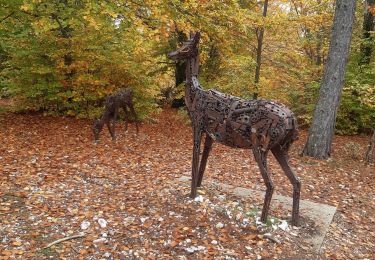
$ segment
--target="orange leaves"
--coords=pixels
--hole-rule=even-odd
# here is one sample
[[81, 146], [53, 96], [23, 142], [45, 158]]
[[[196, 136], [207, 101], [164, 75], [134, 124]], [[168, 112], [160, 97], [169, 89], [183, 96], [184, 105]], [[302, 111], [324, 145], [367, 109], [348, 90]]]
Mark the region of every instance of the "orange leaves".
[[22, 244], [23, 243], [19, 241], [16, 241], [12, 242], [12, 245], [15, 246], [21, 246]]
[[[262, 205], [262, 198], [250, 197], [244, 200], [213, 185], [209, 181], [213, 180], [232, 185], [262, 190], [264, 186], [248, 150], [232, 149], [218, 145], [214, 146], [199, 194], [203, 198], [196, 201], [189, 199], [190, 184], [176, 181], [181, 175], [190, 175], [191, 165], [191, 129], [183, 123], [175, 111], [166, 110], [158, 116], [154, 124], [143, 124], [137, 137], [133, 124], [129, 126], [129, 132], [125, 134], [123, 124], [119, 122], [117, 129], [119, 136], [117, 143], [112, 143], [106, 129], [99, 144], [92, 145], [91, 121], [69, 118], [43, 117], [36, 115], [8, 114], [0, 117], [2, 128], [0, 132], [0, 160], [3, 172], [0, 176], [0, 233], [1, 237], [0, 244], [0, 259], [60, 258], [71, 259], [103, 258], [109, 254], [116, 259], [150, 258], [161, 259], [182, 256], [201, 259], [212, 258], [255, 259], [258, 255], [267, 258], [292, 258], [294, 252], [308, 255], [301, 246], [295, 247], [293, 243], [300, 243], [298, 236], [289, 235], [278, 229], [280, 244], [266, 238], [254, 223], [258, 205]], [[372, 180], [371, 169], [338, 153], [334, 160], [323, 162], [297, 156], [305, 138], [303, 131], [300, 139], [292, 150], [292, 166], [303, 180], [304, 198], [330, 203], [337, 201], [339, 209], [327, 235], [322, 254], [348, 256], [371, 259], [371, 229], [374, 218], [369, 215], [374, 206], [372, 202]], [[291, 195], [291, 187], [271, 156], [270, 166], [277, 194]], [[46, 250], [40, 249], [57, 239], [73, 235], [85, 231], [85, 238], [65, 241]], [[351, 139], [364, 145], [368, 142], [364, 137], [337, 137], [334, 144], [337, 150]], [[283, 218], [287, 218], [284, 210], [272, 208], [272, 214]], [[311, 229], [298, 229], [291, 232], [315, 232]], [[101, 217], [108, 222], [102, 228], [98, 222]], [[81, 226], [83, 220], [91, 223], [85, 230]]]
[[373, 4], [374, 5], [370, 5], [368, 6], [369, 12], [371, 12], [374, 17], [375, 15], [375, 5]]
[[179, 241], [175, 240], [173, 240], [170, 245], [172, 248], [176, 247], [179, 243]]
[[3, 212], [11, 210], [10, 209], [10, 207], [6, 206], [2, 206], [4, 205], [0, 206], [0, 211], [4, 211]]
[[0, 259], [2, 260], [13, 259], [15, 257], [19, 257], [24, 254], [24, 251], [22, 250], [5, 250], [1, 251]]

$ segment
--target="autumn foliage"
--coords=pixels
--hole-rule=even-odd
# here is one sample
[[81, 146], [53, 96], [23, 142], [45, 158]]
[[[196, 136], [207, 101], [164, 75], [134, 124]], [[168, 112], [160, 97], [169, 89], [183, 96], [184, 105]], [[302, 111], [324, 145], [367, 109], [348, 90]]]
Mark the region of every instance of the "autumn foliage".
[[[37, 1], [26, 0], [8, 1], [2, 0], [0, 14], [0, 80], [1, 96], [13, 96], [18, 104], [18, 109], [36, 110], [52, 114], [61, 114], [92, 118], [99, 114], [104, 97], [122, 86], [128, 86], [135, 90], [138, 111], [145, 117], [160, 104], [162, 90], [174, 87], [174, 65], [167, 61], [165, 54], [181, 42], [181, 35], [187, 35], [190, 30], [200, 30], [202, 34], [202, 67], [201, 80], [206, 88], [214, 87], [227, 93], [249, 98], [256, 92], [263, 98], [276, 99], [290, 104], [299, 117], [301, 125], [306, 125], [310, 123], [328, 50], [334, 5], [332, 1], [290, 1], [282, 0], [270, 2], [266, 18], [262, 16], [262, 4], [255, 1], [178, 1], [129, 1], [122, 3], [114, 1], [73, 1], [69, 0]], [[349, 67], [342, 105], [339, 113], [337, 126], [340, 133], [357, 133], [371, 129], [374, 112], [374, 73], [370, 63], [366, 65]], [[357, 64], [362, 42], [362, 2], [359, 2], [350, 62]], [[261, 75], [259, 84], [254, 84], [254, 73], [256, 65], [256, 51], [259, 28], [264, 28]], [[368, 46], [374, 43], [366, 42]]]

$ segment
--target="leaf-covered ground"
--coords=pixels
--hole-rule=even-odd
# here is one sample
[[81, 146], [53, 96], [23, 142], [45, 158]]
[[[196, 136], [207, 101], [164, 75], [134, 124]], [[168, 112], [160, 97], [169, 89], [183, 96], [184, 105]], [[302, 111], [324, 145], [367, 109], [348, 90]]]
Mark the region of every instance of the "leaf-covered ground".
[[[303, 182], [302, 199], [338, 206], [338, 210], [319, 254], [315, 254], [297, 238], [304, 228], [287, 227], [282, 220], [289, 220], [290, 212], [271, 206], [271, 215], [276, 218], [265, 227], [255, 221], [262, 202], [254, 199], [242, 199], [222, 191], [208, 182], [213, 180], [223, 183], [260, 190], [265, 189], [253, 158], [248, 150], [231, 149], [215, 143], [209, 162], [203, 186], [196, 200], [189, 199], [189, 184], [176, 181], [183, 175], [189, 175], [191, 159], [191, 130], [177, 115], [176, 111], [168, 110], [158, 116], [157, 123], [143, 125], [138, 136], [134, 135], [133, 125], [126, 135], [121, 124], [117, 124], [118, 141], [112, 144], [106, 128], [101, 136], [101, 142], [96, 145], [92, 143], [91, 122], [69, 118], [45, 117], [37, 115], [0, 114], [0, 259], [37, 259], [50, 258], [73, 259], [118, 259], [139, 258], [158, 259], [163, 258], [184, 259], [213, 258], [236, 259], [247, 258], [252, 259], [297, 258], [366, 259], [372, 259], [375, 254], [375, 202], [374, 165], [366, 165], [361, 161], [367, 142], [366, 137], [336, 137], [333, 146], [333, 157], [325, 162], [298, 156], [307, 134], [302, 131], [300, 140], [293, 146], [290, 155], [292, 167]], [[271, 157], [270, 166], [277, 194], [291, 196], [291, 186]], [[46, 248], [48, 244], [59, 239], [79, 234], [83, 235]]]

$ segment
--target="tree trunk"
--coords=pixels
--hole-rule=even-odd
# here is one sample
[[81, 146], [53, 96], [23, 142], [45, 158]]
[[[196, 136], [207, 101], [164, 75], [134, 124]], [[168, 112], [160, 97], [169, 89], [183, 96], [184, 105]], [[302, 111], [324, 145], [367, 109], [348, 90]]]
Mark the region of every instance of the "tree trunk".
[[183, 83], [186, 77], [185, 76], [185, 67], [186, 67], [184, 62], [177, 62], [175, 66], [175, 85], [176, 87]]
[[[185, 67], [186, 67], [184, 62], [178, 62], [176, 63], [175, 72], [175, 85], [176, 87], [183, 83], [185, 79]], [[182, 44], [187, 38], [186, 34], [184, 32], [177, 29], [177, 36], [178, 44]]]
[[[178, 61], [175, 66], [175, 86], [176, 88], [185, 81], [186, 76], [185, 75], [185, 69], [186, 65], [185, 62], [182, 62]], [[182, 98], [174, 99], [172, 101], [171, 107], [173, 108], [177, 108], [182, 107], [185, 105], [184, 98], [183, 96]], [[182, 31], [176, 29], [177, 36], [177, 40], [178, 44], [182, 44], [187, 38], [186, 34]]]
[[323, 62], [322, 57], [322, 47], [324, 38], [323, 34], [323, 30], [322, 29], [317, 32], [317, 34], [316, 53], [316, 65], [320, 66]]
[[368, 163], [372, 163], [374, 158], [375, 142], [375, 129], [373, 129], [373, 131], [372, 138], [370, 140], [367, 151], [365, 157], [365, 161]]
[[[253, 97], [255, 100], [258, 96], [258, 86], [260, 78], [261, 57], [262, 52], [262, 48], [264, 33], [264, 26], [262, 25], [259, 30], [259, 34], [257, 34], [257, 46], [256, 61], [256, 65], [255, 78], [254, 82], [256, 87], [256, 90], [253, 96]], [[268, 4], [268, 0], [265, 0], [264, 2], [263, 13], [263, 17], [266, 17], [267, 13]]]
[[373, 38], [375, 38], [371, 35], [371, 31], [374, 31], [374, 15], [370, 12], [370, 8], [368, 7], [372, 6], [375, 7], [375, 0], [368, 0], [364, 2], [365, 6], [364, 16], [363, 27], [363, 35], [362, 39], [364, 40], [360, 47], [361, 53], [360, 64], [369, 64], [370, 62], [371, 55], [372, 51]]
[[309, 135], [302, 154], [319, 159], [324, 159], [330, 156], [331, 152], [332, 138], [333, 138], [337, 111], [339, 105], [343, 84], [345, 71], [350, 47], [355, 9], [355, 0], [336, 0], [336, 5], [331, 39], [328, 57], [324, 72], [323, 80], [320, 90], [319, 99], [314, 112], [313, 121], [309, 131]]

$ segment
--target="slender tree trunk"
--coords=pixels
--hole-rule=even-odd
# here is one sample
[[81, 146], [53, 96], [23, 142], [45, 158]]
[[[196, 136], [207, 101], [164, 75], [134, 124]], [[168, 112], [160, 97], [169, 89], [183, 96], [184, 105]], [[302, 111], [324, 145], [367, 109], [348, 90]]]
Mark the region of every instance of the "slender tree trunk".
[[[185, 67], [186, 67], [184, 62], [178, 62], [176, 63], [175, 72], [175, 81], [176, 87], [182, 83], [183, 83], [186, 77], [185, 76]], [[183, 31], [177, 30], [177, 34], [178, 44], [182, 44], [187, 38], [186, 34]]]
[[[370, 64], [374, 37], [371, 35], [371, 31], [374, 31], [374, 15], [370, 11], [370, 6], [375, 7], [375, 0], [368, 0], [364, 2], [365, 6], [364, 14], [363, 29], [363, 42], [361, 45], [361, 54], [360, 58], [359, 65], [366, 65]], [[365, 159], [366, 163], [372, 163], [374, 159], [375, 141], [375, 129], [374, 127], [372, 136], [369, 142], [367, 151], [366, 152]]]
[[362, 39], [364, 40], [362, 44], [361, 45], [361, 53], [360, 64], [369, 64], [371, 56], [374, 37], [371, 35], [371, 31], [374, 31], [374, 15], [370, 11], [369, 6], [375, 7], [375, 0], [368, 0], [364, 2], [365, 6], [364, 16], [363, 27], [363, 35]]
[[330, 156], [331, 152], [332, 138], [333, 138], [337, 111], [339, 105], [343, 84], [345, 71], [350, 47], [355, 9], [355, 0], [336, 0], [336, 5], [331, 39], [329, 52], [322, 83], [318, 102], [314, 112], [313, 121], [309, 131], [309, 135], [302, 154], [319, 159], [324, 159]]
[[[185, 62], [182, 62], [178, 61], [175, 66], [175, 86], [176, 88], [185, 81], [186, 78], [185, 73], [185, 69], [186, 65]], [[177, 38], [178, 44], [182, 44], [187, 38], [186, 34], [184, 32], [177, 29], [176, 28]], [[181, 98], [172, 100], [172, 102], [171, 106], [175, 108], [182, 107], [184, 106], [184, 97]]]
[[[324, 36], [324, 32], [323, 28], [325, 27], [321, 27], [318, 31], [316, 35], [317, 40], [316, 47], [316, 65], [321, 65], [323, 61], [322, 58], [322, 48]], [[316, 2], [319, 4], [321, 4], [321, 1], [319, 0]]]
[[316, 53], [316, 65], [320, 66], [323, 62], [322, 57], [322, 53], [323, 37], [323, 30], [321, 29], [317, 34]]
[[374, 158], [375, 142], [375, 129], [373, 129], [373, 131], [372, 138], [370, 140], [367, 151], [365, 157], [365, 161], [368, 163], [372, 163]]
[[184, 82], [185, 78], [185, 67], [186, 67], [184, 62], [178, 62], [176, 63], [175, 72], [175, 85], [176, 87], [180, 85], [180, 84]]
[[[254, 82], [256, 87], [256, 90], [253, 96], [254, 100], [255, 99], [257, 98], [259, 93], [258, 88], [258, 86], [260, 78], [261, 57], [262, 52], [262, 48], [264, 33], [264, 25], [262, 25], [259, 29], [258, 27], [257, 36], [257, 44], [256, 63], [255, 78]], [[267, 13], [268, 4], [268, 0], [266, 0], [264, 1], [263, 12], [263, 17], [266, 17]]]

